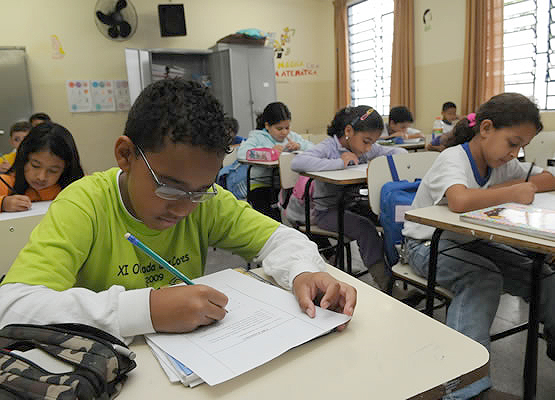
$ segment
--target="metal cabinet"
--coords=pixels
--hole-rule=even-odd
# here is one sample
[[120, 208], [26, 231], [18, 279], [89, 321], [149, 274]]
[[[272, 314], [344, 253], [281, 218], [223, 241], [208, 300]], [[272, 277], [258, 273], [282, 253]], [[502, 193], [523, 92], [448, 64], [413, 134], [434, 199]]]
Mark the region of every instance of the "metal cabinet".
[[32, 112], [31, 89], [28, 74], [25, 49], [24, 47], [0, 47], [0, 151], [0, 155], [11, 151], [12, 149], [9, 143], [9, 130], [12, 124], [19, 120], [27, 120]]
[[240, 136], [247, 136], [249, 131], [255, 128], [257, 115], [262, 112], [267, 104], [276, 100], [276, 92], [275, 75], [273, 59], [273, 49], [262, 46], [257, 46], [226, 44], [218, 44], [208, 50], [164, 49], [126, 49], [125, 53], [131, 101], [134, 101], [142, 89], [155, 80], [161, 78], [159, 70], [165, 71], [168, 76], [182, 75], [185, 79], [199, 80], [209, 86], [213, 94], [222, 104], [225, 112], [238, 120], [240, 127]]

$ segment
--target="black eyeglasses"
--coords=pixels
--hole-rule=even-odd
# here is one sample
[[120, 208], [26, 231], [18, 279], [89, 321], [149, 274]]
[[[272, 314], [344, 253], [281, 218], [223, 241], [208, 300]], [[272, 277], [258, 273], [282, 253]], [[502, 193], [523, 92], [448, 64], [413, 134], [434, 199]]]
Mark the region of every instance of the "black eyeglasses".
[[218, 193], [216, 188], [213, 183], [211, 186], [212, 191], [196, 192], [185, 191], [162, 183], [154, 172], [140, 147], [136, 145], [137, 148], [141, 156], [150, 172], [153, 179], [157, 187], [154, 192], [159, 197], [165, 200], [169, 200], [173, 201], [182, 199], [183, 198], [188, 198], [191, 202], [198, 203], [206, 201], [213, 197]]

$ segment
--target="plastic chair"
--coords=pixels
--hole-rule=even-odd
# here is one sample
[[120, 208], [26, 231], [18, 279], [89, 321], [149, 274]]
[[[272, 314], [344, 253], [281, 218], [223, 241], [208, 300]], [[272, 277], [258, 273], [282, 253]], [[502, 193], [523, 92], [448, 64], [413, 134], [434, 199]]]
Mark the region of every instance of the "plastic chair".
[[[416, 179], [423, 177], [432, 165], [439, 153], [437, 152], [417, 152], [413, 153], [399, 154], [392, 155], [400, 180], [414, 181]], [[369, 199], [370, 207], [373, 213], [379, 216], [380, 212], [380, 195], [382, 187], [384, 184], [393, 180], [387, 161], [387, 157], [378, 157], [370, 161], [368, 171], [368, 181]], [[401, 257], [399, 262], [395, 265], [391, 266], [392, 274], [392, 279], [387, 291], [391, 294], [394, 282], [400, 280], [410, 285], [425, 291], [427, 290], [427, 279], [416, 274], [410, 265], [405, 263]], [[437, 285], [434, 294], [448, 305], [453, 297], [452, 292]]]
[[[282, 152], [279, 158], [280, 186], [284, 193], [287, 193], [284, 203], [283, 208], [286, 208], [293, 189], [299, 177], [299, 174], [291, 169], [291, 163], [296, 154], [287, 152]], [[305, 213], [305, 224], [303, 225], [296, 224], [292, 221], [290, 221], [294, 227], [307, 235], [312, 241], [316, 237], [338, 239], [338, 233], [336, 232], [324, 230], [314, 225], [306, 224], [307, 219], [311, 217]], [[347, 265], [348, 271], [351, 271], [352, 265], [352, 260], [350, 246], [351, 239], [345, 237], [344, 246], [345, 244], [345, 252], [347, 260]], [[337, 257], [334, 263], [337, 264]], [[309, 201], [309, 199], [305, 199], [305, 201]], [[282, 214], [282, 216], [282, 222], [284, 219]]]
[[555, 152], [555, 132], [539, 132], [524, 149], [525, 159], [528, 162], [534, 162], [535, 160], [536, 165], [542, 168], [547, 168], [547, 159], [552, 159]]

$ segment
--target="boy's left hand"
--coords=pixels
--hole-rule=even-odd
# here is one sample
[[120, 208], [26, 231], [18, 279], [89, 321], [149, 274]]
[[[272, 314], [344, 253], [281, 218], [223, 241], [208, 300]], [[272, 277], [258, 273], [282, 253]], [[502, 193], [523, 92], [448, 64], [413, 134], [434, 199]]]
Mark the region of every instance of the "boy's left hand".
[[[328, 272], [318, 272], [314, 273], [308, 272], [304, 272], [295, 277], [293, 284], [293, 291], [301, 307], [312, 319], [315, 315], [314, 299], [320, 298], [319, 303], [320, 307], [343, 313], [352, 317], [356, 304], [357, 294], [355, 288], [334, 278]], [[339, 331], [343, 330], [347, 324], [338, 327]]]

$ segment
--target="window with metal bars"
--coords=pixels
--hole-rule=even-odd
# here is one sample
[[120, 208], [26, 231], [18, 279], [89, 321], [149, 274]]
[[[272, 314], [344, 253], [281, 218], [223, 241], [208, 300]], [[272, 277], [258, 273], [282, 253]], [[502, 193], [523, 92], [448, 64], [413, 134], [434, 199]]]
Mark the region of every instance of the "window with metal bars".
[[349, 5], [347, 9], [348, 21], [348, 36], [351, 98], [352, 105], [370, 105], [383, 115], [389, 115], [393, 32], [393, 16], [394, 4], [393, 0], [364, 0]]
[[535, 99], [540, 109], [545, 110], [555, 110], [555, 56], [552, 52], [555, 48], [555, 0], [504, 0], [504, 68], [505, 92], [517, 92]]

